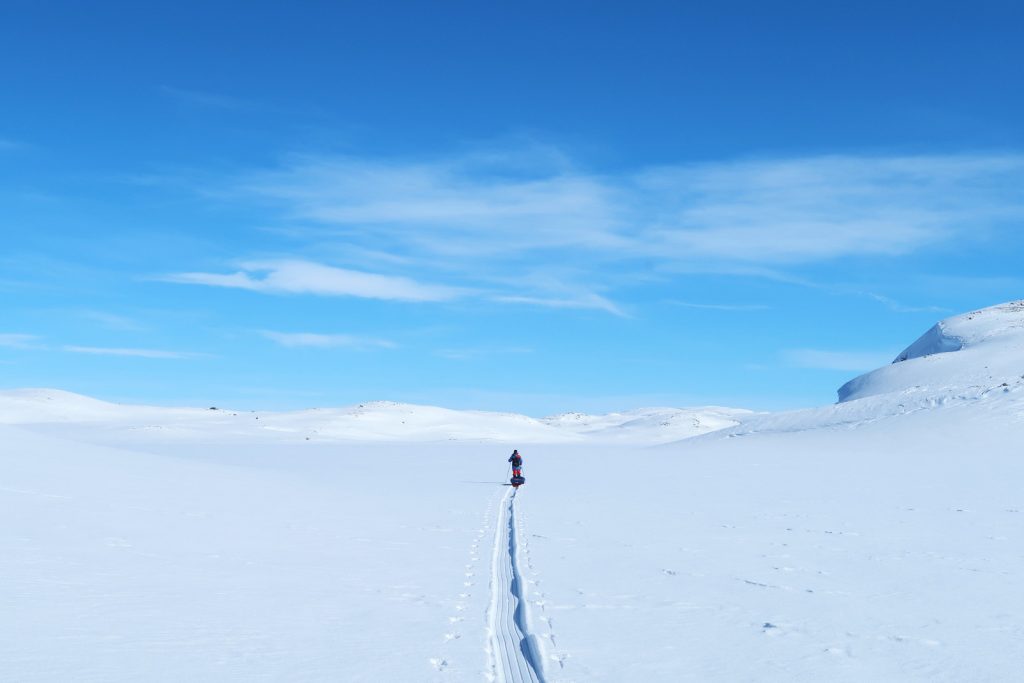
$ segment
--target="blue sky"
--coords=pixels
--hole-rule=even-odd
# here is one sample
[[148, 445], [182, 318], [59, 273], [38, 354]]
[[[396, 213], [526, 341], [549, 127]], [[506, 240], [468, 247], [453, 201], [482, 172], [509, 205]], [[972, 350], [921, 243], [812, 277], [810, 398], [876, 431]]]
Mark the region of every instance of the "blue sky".
[[292, 409], [382, 399], [542, 414], [571, 410], [602, 411], [650, 405], [724, 405], [771, 409], [828, 403], [844, 380], [887, 361], [942, 316], [1024, 296], [1024, 88], [1023, 12], [1017, 3], [722, 3], [691, 9], [676, 3], [347, 3], [114, 3], [10, 2], [0, 12], [0, 387], [52, 386], [116, 401]]

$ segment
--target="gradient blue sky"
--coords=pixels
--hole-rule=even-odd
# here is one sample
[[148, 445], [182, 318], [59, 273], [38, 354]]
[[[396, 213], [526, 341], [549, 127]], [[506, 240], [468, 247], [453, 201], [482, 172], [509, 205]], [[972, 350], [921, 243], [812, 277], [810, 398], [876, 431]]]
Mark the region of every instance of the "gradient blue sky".
[[1024, 296], [1024, 61], [1022, 4], [1013, 2], [703, 3], [703, 9], [674, 2], [89, 3], [12, 1], [0, 8], [0, 386], [52, 386], [112, 400], [264, 408], [323, 406], [382, 399], [542, 414], [571, 410], [602, 411], [649, 405], [717, 404], [770, 409], [829, 403], [839, 383], [887, 361], [942, 316]]

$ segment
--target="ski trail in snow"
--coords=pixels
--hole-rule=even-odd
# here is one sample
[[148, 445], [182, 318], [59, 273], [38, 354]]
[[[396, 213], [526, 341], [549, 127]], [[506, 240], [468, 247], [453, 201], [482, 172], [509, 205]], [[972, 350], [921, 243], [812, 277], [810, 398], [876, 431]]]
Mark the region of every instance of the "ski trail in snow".
[[497, 520], [492, 562], [491, 601], [489, 613], [490, 648], [494, 680], [500, 683], [544, 683], [540, 662], [529, 628], [528, 606], [526, 599], [526, 585], [518, 565], [518, 540], [515, 517], [515, 503], [516, 489], [512, 488], [502, 499]]

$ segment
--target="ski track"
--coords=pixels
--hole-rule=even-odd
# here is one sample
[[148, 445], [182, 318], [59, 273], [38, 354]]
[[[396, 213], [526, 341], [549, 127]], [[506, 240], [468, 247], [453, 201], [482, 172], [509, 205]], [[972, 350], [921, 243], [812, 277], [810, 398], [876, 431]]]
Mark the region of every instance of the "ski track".
[[515, 517], [515, 505], [516, 489], [511, 488], [502, 499], [499, 509], [492, 560], [491, 599], [489, 614], [490, 649], [493, 673], [491, 679], [500, 683], [544, 683], [539, 657], [529, 629], [528, 606], [526, 598], [526, 585], [518, 565], [519, 542]]

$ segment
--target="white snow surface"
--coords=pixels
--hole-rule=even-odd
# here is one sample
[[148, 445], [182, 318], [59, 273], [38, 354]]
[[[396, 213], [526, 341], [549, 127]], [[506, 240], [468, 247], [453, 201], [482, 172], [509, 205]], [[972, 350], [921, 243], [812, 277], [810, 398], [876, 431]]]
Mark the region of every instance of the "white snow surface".
[[[1024, 641], [1024, 552], [1024, 460], [1018, 452], [1024, 430], [1024, 305], [1014, 303], [948, 319], [900, 355], [906, 359], [852, 381], [837, 405], [784, 413], [656, 409], [603, 417], [569, 415], [543, 419], [388, 404], [279, 414], [118, 406], [56, 391], [26, 390], [0, 394], [0, 680], [13, 681], [656, 681], [1018, 681]], [[524, 453], [527, 483], [512, 495], [504, 484], [512, 447]]]
[[21, 389], [0, 392], [0, 424], [40, 424], [59, 423], [108, 432], [158, 431], [171, 438], [284, 440], [291, 443], [297, 435], [319, 441], [395, 441], [410, 442], [462, 440], [528, 443], [551, 443], [619, 440], [644, 443], [667, 442], [698, 435], [740, 423], [751, 411], [718, 407], [696, 408], [648, 408], [596, 416], [574, 413], [539, 419], [519, 414], [456, 410], [427, 406], [378, 401], [343, 408], [277, 412], [242, 411], [217, 408], [165, 408], [114, 404], [55, 389]]
[[1024, 301], [1015, 301], [946, 319], [938, 323], [898, 356], [892, 365], [874, 371], [853, 380], [839, 389], [840, 402], [884, 394], [900, 394], [914, 400], [950, 400], [961, 394], [972, 394], [1007, 385], [1015, 385], [1024, 374]]

